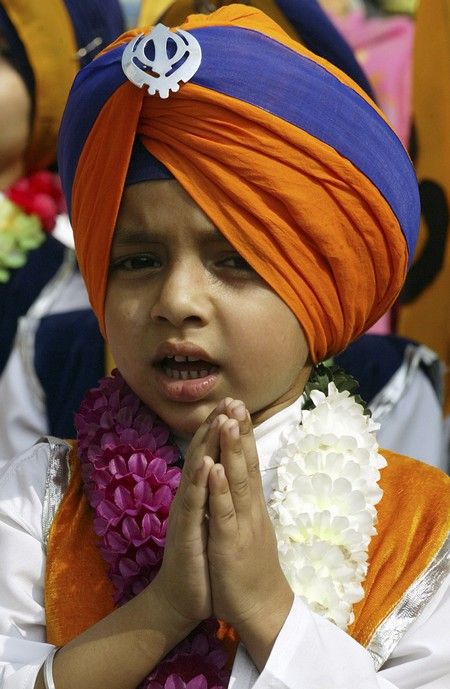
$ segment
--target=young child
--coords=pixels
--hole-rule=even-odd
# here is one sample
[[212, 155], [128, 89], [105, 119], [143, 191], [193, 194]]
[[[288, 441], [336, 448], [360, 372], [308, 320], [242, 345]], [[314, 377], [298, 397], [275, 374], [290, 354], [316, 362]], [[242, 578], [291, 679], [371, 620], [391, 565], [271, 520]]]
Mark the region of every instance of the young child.
[[68, 101], [60, 136], [60, 170], [74, 228], [77, 254], [93, 307], [120, 371], [86, 396], [77, 418], [78, 444], [50, 438], [12, 462], [0, 477], [0, 533], [3, 562], [0, 591], [3, 687], [108, 689], [304, 688], [446, 687], [450, 673], [448, 619], [448, 477], [431, 467], [377, 448], [374, 425], [354, 397], [343, 391], [349, 381], [318, 363], [345, 347], [388, 308], [399, 291], [415, 241], [419, 214], [415, 174], [399, 141], [372, 102], [348, 77], [292, 40], [261, 12], [236, 4], [207, 16], [195, 15], [173, 32], [160, 25], [140, 39], [138, 30], [122, 37], [78, 76]]

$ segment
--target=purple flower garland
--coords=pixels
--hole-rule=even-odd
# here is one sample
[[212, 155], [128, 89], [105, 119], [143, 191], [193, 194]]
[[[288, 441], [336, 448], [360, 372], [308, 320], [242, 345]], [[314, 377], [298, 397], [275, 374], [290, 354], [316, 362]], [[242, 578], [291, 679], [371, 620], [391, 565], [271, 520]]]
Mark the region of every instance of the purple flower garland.
[[[93, 524], [95, 533], [99, 536], [99, 546], [102, 556], [108, 564], [108, 575], [114, 587], [116, 604], [121, 605], [143, 590], [154, 578], [162, 562], [170, 507], [181, 479], [180, 450], [170, 439], [170, 429], [134, 394], [116, 369], [112, 375], [101, 380], [98, 387], [88, 392], [75, 419], [78, 442], [78, 449], [86, 495], [95, 515]], [[217, 638], [218, 621], [211, 619], [204, 622], [169, 653], [140, 685], [140, 689], [226, 689], [230, 674], [226, 668], [227, 654], [222, 644]]]

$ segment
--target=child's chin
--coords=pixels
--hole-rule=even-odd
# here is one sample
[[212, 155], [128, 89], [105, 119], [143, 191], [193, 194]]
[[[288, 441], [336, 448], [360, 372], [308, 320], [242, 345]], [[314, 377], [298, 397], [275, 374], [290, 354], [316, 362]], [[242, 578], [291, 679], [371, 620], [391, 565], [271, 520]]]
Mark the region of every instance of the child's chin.
[[161, 417], [169, 427], [173, 433], [181, 438], [190, 439], [195, 433], [211, 412], [213, 408], [202, 404], [200, 408], [184, 411], [164, 413], [160, 414]]

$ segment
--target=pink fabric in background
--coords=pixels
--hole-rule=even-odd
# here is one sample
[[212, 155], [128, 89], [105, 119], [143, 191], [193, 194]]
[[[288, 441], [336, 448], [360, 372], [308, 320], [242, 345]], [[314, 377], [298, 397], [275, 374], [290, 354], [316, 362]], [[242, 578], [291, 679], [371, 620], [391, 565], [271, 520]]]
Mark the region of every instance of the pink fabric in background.
[[376, 322], [367, 332], [374, 334], [387, 334], [392, 332], [391, 313], [390, 310]]
[[411, 121], [411, 92], [414, 21], [408, 17], [403, 16], [383, 17], [367, 17], [363, 10], [355, 10], [344, 16], [330, 16], [333, 21], [354, 51], [374, 90], [378, 103], [390, 120], [394, 128], [404, 144], [408, 145]]
[[[359, 62], [363, 68], [372, 86], [378, 103], [389, 119], [404, 145], [408, 147], [411, 123], [411, 94], [414, 21], [405, 16], [382, 17], [367, 17], [364, 10], [354, 10], [344, 16], [336, 16], [330, 13], [330, 17], [352, 48]], [[383, 334], [392, 332], [391, 314], [387, 313], [368, 331], [372, 333]]]

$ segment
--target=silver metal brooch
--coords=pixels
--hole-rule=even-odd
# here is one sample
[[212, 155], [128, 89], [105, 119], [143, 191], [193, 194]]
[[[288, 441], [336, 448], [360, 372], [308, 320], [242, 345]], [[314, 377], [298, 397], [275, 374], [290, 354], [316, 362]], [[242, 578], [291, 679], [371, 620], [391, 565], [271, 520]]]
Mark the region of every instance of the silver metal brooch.
[[172, 31], [162, 24], [157, 24], [148, 35], [141, 34], [131, 41], [124, 50], [122, 58], [122, 69], [129, 80], [138, 87], [148, 85], [148, 92], [151, 96], [158, 93], [161, 98], [168, 98], [170, 92], [178, 92], [181, 82], [185, 83], [193, 77], [201, 64], [202, 54], [200, 45], [193, 35], [180, 29]]

